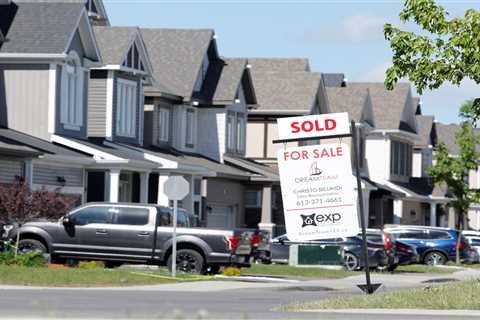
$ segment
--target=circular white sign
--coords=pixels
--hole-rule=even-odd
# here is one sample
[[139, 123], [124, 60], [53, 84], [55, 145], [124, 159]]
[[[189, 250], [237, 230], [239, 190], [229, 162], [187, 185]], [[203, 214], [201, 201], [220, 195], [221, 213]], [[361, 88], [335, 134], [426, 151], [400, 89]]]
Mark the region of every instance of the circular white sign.
[[165, 181], [164, 186], [164, 192], [167, 197], [171, 200], [181, 200], [185, 198], [188, 194], [190, 190], [190, 187], [188, 181], [181, 176], [171, 176]]

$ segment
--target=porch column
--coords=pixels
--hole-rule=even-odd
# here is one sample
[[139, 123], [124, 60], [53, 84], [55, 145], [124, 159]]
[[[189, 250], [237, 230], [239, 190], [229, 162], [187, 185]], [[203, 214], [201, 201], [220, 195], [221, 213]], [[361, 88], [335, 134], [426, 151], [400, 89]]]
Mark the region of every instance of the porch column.
[[430, 205], [430, 226], [436, 227], [436, 221], [437, 217], [436, 208], [437, 204], [435, 202], [431, 202]]
[[119, 190], [120, 174], [120, 170], [118, 169], [110, 169], [108, 173], [109, 175], [109, 201], [112, 202], [118, 202], [119, 198]]
[[273, 234], [273, 228], [275, 225], [272, 221], [272, 185], [265, 185], [264, 187], [263, 185], [262, 196], [261, 221], [259, 224], [259, 228], [270, 232], [270, 234]]
[[164, 190], [164, 184], [169, 177], [168, 175], [163, 175], [159, 174], [158, 185], [158, 192], [157, 203], [158, 205], [167, 206], [169, 205], [169, 200], [167, 196], [165, 195]]
[[393, 203], [394, 219], [394, 224], [400, 224], [403, 214], [403, 200], [399, 199], [394, 199]]
[[140, 175], [140, 203], [148, 203], [149, 189], [149, 178], [150, 172], [141, 172]]

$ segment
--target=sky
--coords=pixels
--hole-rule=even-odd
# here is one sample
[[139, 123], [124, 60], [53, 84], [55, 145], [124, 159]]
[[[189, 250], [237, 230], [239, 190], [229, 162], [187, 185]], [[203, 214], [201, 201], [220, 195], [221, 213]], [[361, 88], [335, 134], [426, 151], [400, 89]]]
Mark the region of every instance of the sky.
[[[103, 0], [112, 25], [169, 28], [205, 28], [214, 29], [220, 55], [228, 57], [304, 57], [309, 59], [312, 71], [325, 72], [343, 72], [349, 81], [376, 81], [383, 82], [385, 71], [391, 61], [391, 51], [383, 36], [383, 24], [387, 22], [412, 31], [420, 30], [413, 24], [401, 25], [398, 15], [403, 6], [403, 0], [275, 0]], [[458, 122], [458, 108], [465, 100], [480, 97], [480, 86], [467, 79], [460, 87], [447, 84], [434, 91], [425, 92], [422, 98], [422, 114], [432, 114], [439, 121], [449, 123]], [[469, 8], [480, 10], [480, 1], [454, 0], [456, 1], [437, 1], [445, 7], [452, 17], [462, 15]]]

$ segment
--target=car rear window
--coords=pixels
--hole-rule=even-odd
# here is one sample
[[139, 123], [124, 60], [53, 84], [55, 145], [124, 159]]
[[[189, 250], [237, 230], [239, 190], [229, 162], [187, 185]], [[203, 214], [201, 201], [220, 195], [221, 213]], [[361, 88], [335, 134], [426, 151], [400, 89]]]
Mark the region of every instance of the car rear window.
[[115, 208], [114, 224], [127, 225], [144, 225], [148, 224], [149, 216], [149, 210], [142, 208], [120, 207]]

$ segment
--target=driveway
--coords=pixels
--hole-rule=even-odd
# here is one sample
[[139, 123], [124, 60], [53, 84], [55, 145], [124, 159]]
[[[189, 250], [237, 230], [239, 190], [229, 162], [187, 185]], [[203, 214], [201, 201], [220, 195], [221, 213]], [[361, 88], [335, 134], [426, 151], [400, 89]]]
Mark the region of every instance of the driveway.
[[[330, 313], [285, 313], [273, 310], [279, 306], [300, 301], [303, 302], [361, 293], [354, 285], [363, 282], [363, 276], [356, 276], [337, 280], [310, 280], [291, 283], [266, 283], [231, 281], [218, 281], [196, 282], [150, 286], [119, 288], [36, 288], [0, 286], [0, 312], [2, 317], [14, 318], [51, 318], [120, 319], [137, 318], [160, 319], [320, 319], [406, 319], [405, 315], [366, 314]], [[373, 274], [373, 282], [383, 282], [385, 286], [381, 290], [393, 290], [401, 288], [423, 286], [432, 281], [461, 280], [480, 276], [480, 272], [475, 270], [465, 270], [453, 274], [431, 275], [403, 275]], [[438, 314], [435, 319], [462, 319], [467, 316], [456, 316], [449, 314]], [[431, 319], [432, 315], [417, 315], [414, 319]]]

